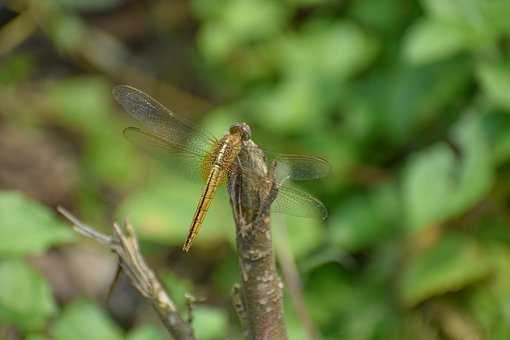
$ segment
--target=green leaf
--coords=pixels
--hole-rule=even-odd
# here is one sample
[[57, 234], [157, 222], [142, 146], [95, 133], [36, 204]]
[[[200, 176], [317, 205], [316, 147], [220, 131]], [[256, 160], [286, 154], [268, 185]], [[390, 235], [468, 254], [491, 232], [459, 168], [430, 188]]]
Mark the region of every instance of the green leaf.
[[496, 293], [488, 287], [483, 286], [482, 288], [474, 291], [468, 298], [469, 311], [480, 328], [485, 334], [490, 335], [486, 338], [493, 340], [505, 340], [510, 338], [510, 319], [506, 311], [507, 306], [505, 302], [508, 301], [508, 295], [503, 295]]
[[395, 231], [395, 227], [398, 225], [399, 207], [397, 192], [391, 185], [381, 185], [368, 194], [362, 195], [351, 195], [349, 199], [340, 206], [329, 222], [330, 231], [328, 240], [341, 249], [349, 251], [359, 251], [365, 247], [377, 244], [386, 236], [390, 235]]
[[[510, 316], [506, 313], [507, 303], [510, 297], [510, 294], [507, 288], [510, 282], [510, 254], [506, 244], [497, 239], [495, 244], [488, 247], [488, 253], [495, 272], [491, 275], [491, 280], [487, 280], [479, 289], [473, 290], [467, 298], [468, 307], [474, 318], [485, 332], [490, 335], [490, 339], [503, 340], [510, 337]], [[502, 226], [506, 233], [507, 225], [504, 221]], [[482, 228], [486, 227], [484, 222]]]
[[435, 0], [421, 0], [424, 6], [430, 15], [438, 18], [442, 20], [447, 21], [459, 23], [463, 23], [465, 18], [462, 16], [471, 11], [476, 10], [481, 2], [478, 0], [453, 0], [449, 1]]
[[[402, 63], [396, 63], [389, 67], [381, 68], [359, 83], [350, 99], [363, 110], [367, 110], [371, 116], [373, 129], [372, 134], [379, 132], [389, 143], [400, 145], [414, 141], [417, 136], [421, 136], [423, 127], [442, 118], [445, 109], [455, 102], [463, 98], [462, 94], [471, 85], [472, 71], [470, 61], [465, 58], [455, 58], [441, 62], [411, 67]], [[350, 112], [351, 110], [348, 106], [345, 111]]]
[[[350, 284], [348, 276], [342, 272], [339, 266], [335, 266], [328, 264], [319, 267], [313, 270], [306, 282], [305, 292], [306, 304], [310, 314], [315, 323], [322, 328], [328, 324], [334, 318], [338, 324], [339, 316], [352, 306], [350, 303], [355, 292], [354, 286]], [[338, 303], [340, 301], [343, 303]]]
[[123, 339], [120, 329], [108, 318], [104, 312], [95, 305], [89, 302], [83, 300], [79, 300], [67, 305], [53, 325], [51, 329], [52, 337], [56, 340], [81, 339], [110, 340], [119, 340]]
[[510, 27], [507, 18], [507, 14], [510, 9], [510, 3], [505, 0], [453, 0], [449, 1], [435, 0], [421, 0], [430, 16], [434, 17], [442, 21], [451, 23], [461, 27], [465, 30], [475, 32], [479, 32], [491, 30], [501, 32]]
[[495, 106], [503, 109], [510, 110], [510, 65], [506, 64], [492, 64], [486, 63], [479, 66], [478, 71], [478, 77], [481, 84], [486, 95]]
[[320, 100], [320, 96], [317, 90], [307, 78], [302, 77], [282, 82], [276, 87], [257, 99], [255, 105], [258, 114], [254, 117], [267, 128], [278, 133], [282, 133], [296, 131], [301, 131], [306, 127], [311, 129], [319, 127], [323, 122], [320, 113], [325, 109], [324, 104]]
[[[203, 53], [213, 61], [219, 61], [223, 60], [236, 49], [254, 42], [259, 42], [276, 34], [281, 30], [286, 20], [285, 9], [280, 3], [266, 0], [261, 1], [247, 0], [242, 0], [238, 1], [230, 1], [223, 5], [221, 11], [215, 10], [216, 18], [208, 22], [202, 27], [199, 37], [199, 45]], [[197, 10], [202, 11], [210, 11], [210, 9], [197, 4]]]
[[404, 184], [404, 201], [406, 202], [409, 219], [409, 227], [415, 229], [425, 227], [439, 222], [450, 214], [448, 204], [453, 194], [453, 171], [455, 159], [451, 150], [445, 145], [437, 145], [419, 153], [413, 157], [406, 169]]
[[392, 310], [391, 304], [386, 301], [389, 297], [386, 291], [388, 286], [381, 287], [377, 286], [369, 274], [365, 280], [358, 280], [342, 270], [335, 264], [328, 264], [314, 270], [307, 281], [306, 291], [307, 307], [313, 319], [315, 324], [335, 335], [330, 339], [336, 339], [340, 333], [343, 339], [391, 339], [398, 338], [392, 335], [390, 330], [395, 328], [394, 320], [396, 312]]
[[510, 31], [510, 23], [508, 19], [508, 14], [510, 10], [510, 2], [506, 0], [494, 0], [490, 1], [486, 1], [482, 3], [485, 7], [484, 10], [489, 21], [492, 26], [499, 32], [508, 34]]
[[56, 310], [56, 306], [49, 286], [46, 279], [29, 266], [23, 262], [17, 260], [0, 263], [0, 319], [4, 322], [14, 324], [21, 329], [27, 331], [39, 330], [44, 328], [47, 319], [55, 314]]
[[[304, 258], [312, 251], [318, 247], [323, 241], [325, 235], [323, 221], [318, 218], [308, 218], [298, 217], [280, 214], [279, 216], [273, 215], [272, 222], [272, 230], [274, 242], [277, 248], [280, 241], [281, 242], [288, 242], [292, 252], [296, 258]], [[280, 229], [286, 227], [286, 231]], [[287, 238], [287, 241], [285, 241], [281, 238]], [[283, 225], [279, 223], [283, 221]]]
[[122, 135], [123, 127], [115, 122], [110, 122], [108, 128], [92, 132], [88, 139], [88, 144], [84, 150], [83, 161], [83, 165], [94, 175], [112, 185], [121, 187], [125, 187], [132, 183], [140, 173], [142, 165], [140, 160], [135, 153], [134, 149]]
[[487, 143], [482, 132], [480, 118], [469, 116], [457, 125], [452, 136], [461, 149], [462, 162], [457, 161], [452, 149], [443, 144], [436, 145], [416, 155], [410, 160], [404, 175], [404, 200], [407, 206], [408, 222], [409, 229], [417, 229], [436, 224], [463, 211], [478, 201], [490, 188], [493, 178], [491, 158]]
[[469, 39], [469, 45], [475, 49], [481, 49], [495, 44], [499, 36], [507, 30], [509, 26], [507, 22], [503, 18], [510, 8], [508, 1], [502, 0], [492, 0], [488, 1], [482, 0], [453, 0], [449, 1], [435, 0], [422, 0], [431, 17], [449, 25], [455, 26], [465, 34]]
[[198, 44], [203, 54], [209, 59], [213, 61], [220, 61], [227, 58], [231, 51], [235, 49], [236, 45], [235, 37], [230, 34], [229, 33], [226, 27], [216, 22], [212, 22], [204, 25], [202, 28], [198, 37]]
[[[353, 17], [365, 27], [375, 31], [380, 35], [380, 33], [397, 33], [402, 26], [407, 26], [409, 20], [412, 16], [413, 10], [416, 5], [409, 3], [408, 6], [402, 6], [401, 0], [380, 0], [375, 2], [371, 0], [358, 0], [349, 5], [349, 17]], [[390, 39], [386, 38], [385, 40], [389, 41]]]
[[228, 321], [227, 316], [223, 310], [217, 308], [202, 306], [197, 306], [193, 311], [193, 327], [195, 331], [195, 335], [197, 339], [210, 340], [225, 339], [228, 328]]
[[289, 78], [294, 78], [303, 76], [311, 80], [323, 81], [325, 79], [334, 79], [338, 82], [351, 76], [368, 66], [375, 57], [378, 50], [377, 41], [354, 24], [346, 21], [333, 24], [321, 21], [317, 21], [309, 24], [304, 32], [285, 39], [281, 48], [281, 66]]
[[506, 112], [491, 112], [483, 116], [484, 133], [489, 142], [492, 158], [495, 165], [500, 165], [505, 163], [510, 157], [510, 115]]
[[111, 89], [103, 79], [95, 77], [74, 77], [76, 78], [61, 79], [48, 87], [47, 94], [49, 98], [58, 110], [58, 118], [62, 123], [85, 132], [104, 130], [107, 125], [111, 120], [106, 114], [111, 111]]
[[0, 219], [1, 223], [0, 234], [0, 256], [20, 256], [28, 254], [37, 254], [43, 252], [52, 245], [62, 243], [74, 241], [74, 234], [70, 228], [59, 221], [49, 209], [39, 203], [30, 200], [18, 192], [13, 192], [5, 191], [0, 193]]
[[433, 296], [443, 294], [449, 292], [456, 291], [484, 277], [490, 273], [491, 268], [482, 250], [476, 242], [464, 236], [455, 234], [442, 237], [438, 243], [421, 254], [417, 256], [410, 258], [402, 274], [400, 281], [400, 296], [403, 302], [409, 306], [413, 306]]
[[[85, 142], [83, 160], [83, 166], [94, 175], [113, 185], [125, 186], [131, 183], [139, 173], [141, 165], [137, 160], [129, 143], [123, 138], [122, 131], [125, 125], [111, 115], [112, 109], [111, 88], [103, 79], [95, 77], [77, 77], [62, 80], [50, 86], [47, 92], [50, 99], [57, 108], [59, 122], [75, 130], [85, 134]], [[124, 117], [128, 118], [128, 114], [124, 112]]]
[[450, 203], [452, 207], [452, 212], [462, 211], [474, 204], [490, 190], [494, 179], [493, 166], [489, 146], [482, 129], [482, 122], [481, 118], [473, 115], [469, 115], [456, 125], [452, 134], [455, 141], [461, 146], [462, 152], [462, 165], [458, 173], [454, 200]]
[[414, 24], [411, 29], [405, 37], [404, 50], [404, 55], [407, 60], [414, 64], [431, 63], [456, 54], [461, 51], [469, 47], [469, 41], [465, 31], [456, 27], [437, 20], [426, 19]]
[[163, 340], [167, 339], [167, 335], [166, 330], [162, 329], [161, 327], [157, 327], [152, 325], [142, 325], [131, 331], [129, 335], [127, 336], [126, 340]]
[[275, 34], [282, 28], [285, 21], [285, 8], [281, 3], [268, 0], [240, 0], [236, 1], [231, 1], [223, 8], [221, 21], [228, 30], [228, 34], [234, 35], [237, 41], [251, 41], [264, 38], [271, 37]]

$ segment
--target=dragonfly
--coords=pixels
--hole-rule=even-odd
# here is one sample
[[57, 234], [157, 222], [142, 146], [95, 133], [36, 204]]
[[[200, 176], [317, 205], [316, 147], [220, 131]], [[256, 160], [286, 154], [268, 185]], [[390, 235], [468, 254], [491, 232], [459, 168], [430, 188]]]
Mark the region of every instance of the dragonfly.
[[[118, 85], [113, 88], [114, 99], [138, 122], [139, 126], [124, 128], [124, 136], [134, 144], [151, 153], [180, 159], [179, 164], [183, 165], [183, 170], [193, 178], [199, 178], [206, 184], [192, 219], [187, 237], [182, 250], [187, 253], [199, 232], [215, 194], [220, 186], [226, 183], [228, 177], [234, 169], [246, 177], [259, 176], [250, 167], [242, 164], [239, 155], [244, 140], [251, 139], [248, 124], [235, 122], [224, 136], [218, 139], [205, 130], [175, 114], [149, 95], [129, 85]], [[324, 219], [327, 217], [327, 210], [321, 201], [304, 191], [288, 185], [287, 181], [316, 179], [326, 176], [330, 169], [329, 163], [322, 157], [271, 153], [264, 150], [264, 153], [276, 163], [276, 173], [279, 180], [278, 194], [273, 204], [272, 211], [306, 217], [318, 216]]]

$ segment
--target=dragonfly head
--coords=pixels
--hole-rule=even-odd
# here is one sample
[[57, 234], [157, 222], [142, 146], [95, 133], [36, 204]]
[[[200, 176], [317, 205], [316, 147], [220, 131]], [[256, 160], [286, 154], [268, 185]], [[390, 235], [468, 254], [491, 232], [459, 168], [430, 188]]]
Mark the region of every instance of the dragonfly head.
[[236, 133], [240, 134], [243, 141], [249, 140], [251, 137], [251, 130], [248, 124], [247, 124], [243, 122], [239, 122], [241, 123], [236, 123], [231, 126], [229, 130], [229, 132], [233, 134]]

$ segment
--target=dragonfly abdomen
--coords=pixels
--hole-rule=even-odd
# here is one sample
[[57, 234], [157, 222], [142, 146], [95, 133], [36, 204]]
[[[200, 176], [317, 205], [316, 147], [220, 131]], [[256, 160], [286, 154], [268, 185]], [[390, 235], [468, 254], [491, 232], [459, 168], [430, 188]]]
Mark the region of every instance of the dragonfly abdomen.
[[217, 144], [213, 150], [204, 161], [204, 170], [210, 169], [207, 179], [207, 183], [194, 215], [188, 236], [183, 247], [184, 252], [189, 251], [192, 243], [196, 237], [205, 219], [206, 214], [218, 187], [226, 181], [227, 174], [231, 167], [240, 150], [241, 144], [241, 136], [238, 134], [226, 134]]
[[191, 225], [187, 238], [184, 244], [183, 249], [187, 253], [191, 247], [192, 243], [198, 234], [203, 223], [208, 210], [216, 191], [219, 186], [219, 182], [221, 178], [226, 176], [223, 170], [218, 166], [214, 165], [211, 171], [205, 188], [202, 196], [196, 209]]

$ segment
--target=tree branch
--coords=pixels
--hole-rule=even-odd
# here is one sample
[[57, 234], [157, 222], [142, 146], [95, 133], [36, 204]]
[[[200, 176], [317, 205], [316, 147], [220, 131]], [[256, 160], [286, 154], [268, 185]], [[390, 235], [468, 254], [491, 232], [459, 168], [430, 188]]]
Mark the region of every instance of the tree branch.
[[131, 224], [125, 222], [125, 234], [118, 224], [114, 222], [112, 236], [105, 235], [80, 221], [64, 208], [58, 206], [57, 210], [66, 218], [73, 223], [75, 231], [98, 242], [107, 247], [119, 257], [120, 265], [122, 269], [128, 276], [136, 289], [145, 297], [150, 300], [153, 306], [166, 328], [173, 337], [178, 340], [191, 340], [195, 339], [191, 325], [182, 319], [173, 301], [163, 287], [152, 270], [147, 265], [140, 252], [138, 241]]
[[248, 167], [256, 172], [258, 176], [243, 176], [242, 171], [236, 171], [229, 177], [228, 190], [236, 227], [236, 239], [242, 279], [235, 303], [237, 311], [246, 328], [247, 338], [256, 340], [281, 339], [288, 339], [283, 314], [283, 284], [277, 273], [272, 246], [269, 209], [278, 192], [278, 187], [274, 179], [275, 163], [268, 172], [265, 162], [265, 157], [262, 151], [250, 140], [245, 140], [238, 157], [243, 167]]

